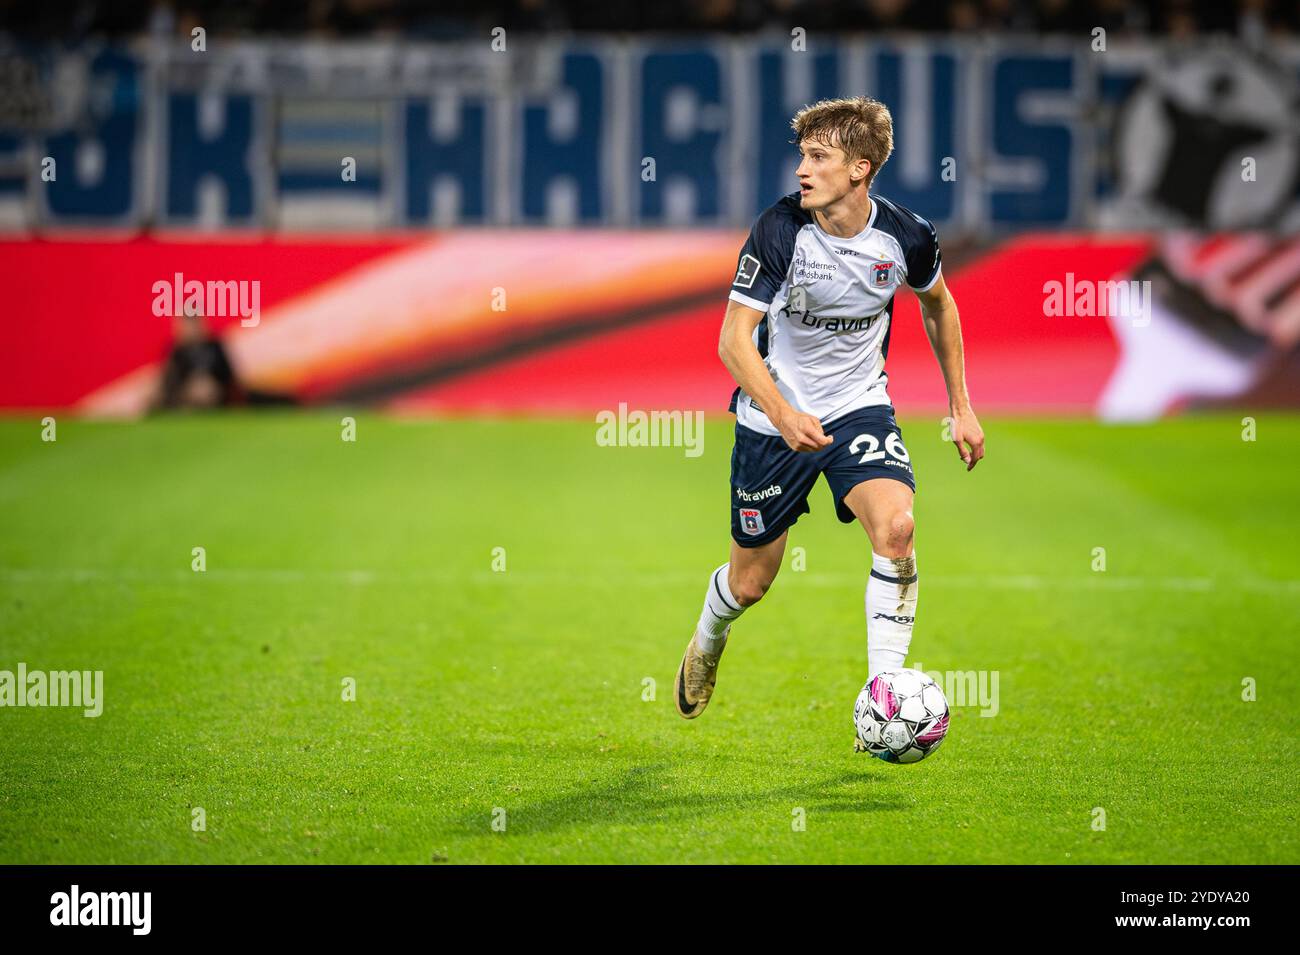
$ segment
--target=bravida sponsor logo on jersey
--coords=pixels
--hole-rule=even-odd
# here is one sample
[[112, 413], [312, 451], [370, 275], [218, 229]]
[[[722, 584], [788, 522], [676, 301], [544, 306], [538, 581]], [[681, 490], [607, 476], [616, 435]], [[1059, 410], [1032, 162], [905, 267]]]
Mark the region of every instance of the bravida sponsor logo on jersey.
[[68, 892], [56, 892], [51, 897], [50, 924], [56, 926], [130, 926], [134, 935], [148, 935], [151, 929], [151, 893], [146, 891], [118, 892], [82, 892], [77, 884], [73, 884]]
[[869, 330], [880, 316], [876, 315], [857, 318], [822, 318], [806, 312], [800, 315], [800, 324], [838, 334], [848, 332]]

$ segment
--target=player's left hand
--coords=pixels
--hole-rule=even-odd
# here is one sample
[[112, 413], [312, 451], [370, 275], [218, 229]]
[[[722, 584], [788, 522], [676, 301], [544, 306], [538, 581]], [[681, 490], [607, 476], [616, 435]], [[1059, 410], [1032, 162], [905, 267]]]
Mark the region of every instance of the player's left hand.
[[952, 439], [968, 472], [985, 456], [985, 441], [984, 434], [976, 416], [972, 410], [968, 409], [962, 411], [952, 411]]

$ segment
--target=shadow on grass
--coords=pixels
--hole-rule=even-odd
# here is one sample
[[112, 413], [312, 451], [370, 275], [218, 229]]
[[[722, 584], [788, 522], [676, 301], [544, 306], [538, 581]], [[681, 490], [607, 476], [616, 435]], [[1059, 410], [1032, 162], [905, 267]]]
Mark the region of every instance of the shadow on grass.
[[[895, 797], [894, 786], [887, 795], [867, 791], [883, 782], [881, 776], [867, 772], [842, 774], [765, 789], [731, 789], [699, 793], [682, 793], [682, 783], [668, 775], [672, 767], [662, 764], [632, 766], [610, 781], [596, 782], [557, 796], [532, 802], [506, 791], [497, 804], [506, 810], [511, 833], [546, 833], [577, 827], [590, 828], [593, 824], [633, 825], [699, 822], [703, 818], [766, 810], [788, 817], [796, 806], [810, 813], [865, 813], [908, 808], [912, 803]], [[480, 835], [490, 831], [491, 815], [483, 809], [460, 815], [451, 827], [462, 835]]]

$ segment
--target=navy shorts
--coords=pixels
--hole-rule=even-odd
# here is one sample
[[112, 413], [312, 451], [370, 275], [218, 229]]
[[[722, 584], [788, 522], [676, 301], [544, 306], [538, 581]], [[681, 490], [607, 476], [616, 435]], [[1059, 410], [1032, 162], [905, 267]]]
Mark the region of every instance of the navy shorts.
[[817, 452], [797, 452], [790, 449], [783, 437], [762, 434], [737, 423], [731, 465], [732, 538], [742, 547], [757, 547], [775, 540], [809, 510], [807, 499], [819, 475], [825, 473], [840, 522], [852, 523], [856, 518], [843, 502], [850, 489], [863, 481], [878, 478], [893, 478], [915, 490], [916, 479], [891, 406], [872, 406], [854, 411], [822, 425], [825, 433], [834, 437], [833, 443]]

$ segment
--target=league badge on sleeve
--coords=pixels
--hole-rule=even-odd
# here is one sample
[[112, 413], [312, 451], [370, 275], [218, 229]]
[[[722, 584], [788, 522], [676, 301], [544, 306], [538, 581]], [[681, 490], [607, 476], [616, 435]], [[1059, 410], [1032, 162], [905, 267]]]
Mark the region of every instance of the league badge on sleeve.
[[748, 535], [755, 536], [763, 533], [765, 529], [760, 509], [755, 509], [741, 508], [739, 511], [740, 521], [742, 529]]
[[732, 285], [743, 288], [752, 288], [761, 268], [760, 262], [755, 256], [745, 253], [740, 260], [736, 276]]
[[879, 288], [888, 287], [893, 283], [895, 262], [891, 262], [877, 263], [872, 266], [872, 273], [871, 282], [874, 287]]

